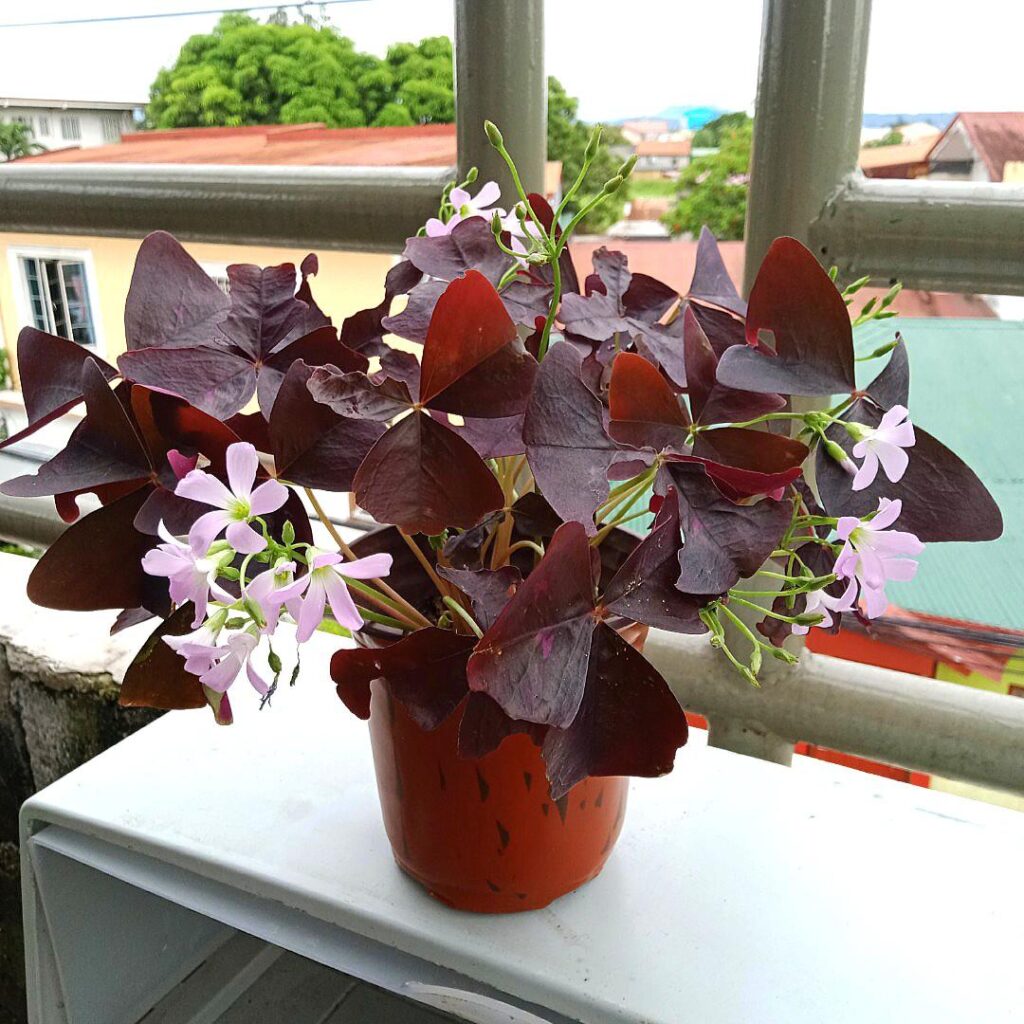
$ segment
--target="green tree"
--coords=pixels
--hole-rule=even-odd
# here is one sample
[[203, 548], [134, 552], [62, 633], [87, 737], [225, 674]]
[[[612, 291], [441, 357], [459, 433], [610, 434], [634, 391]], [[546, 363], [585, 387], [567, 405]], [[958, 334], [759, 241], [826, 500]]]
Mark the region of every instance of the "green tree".
[[696, 235], [704, 224], [721, 240], [739, 240], [743, 238], [748, 188], [748, 176], [753, 132], [751, 123], [728, 129], [722, 135], [718, 153], [695, 159], [678, 177], [676, 203], [662, 219], [673, 235], [688, 233]]
[[716, 148], [720, 146], [724, 134], [734, 129], [743, 127], [751, 124], [751, 118], [744, 112], [738, 111], [721, 115], [706, 124], [694, 134], [692, 145], [696, 148]]
[[451, 43], [444, 37], [427, 38], [419, 44], [394, 45], [385, 60], [357, 51], [353, 43], [330, 26], [306, 22], [291, 24], [278, 13], [264, 24], [242, 13], [225, 14], [211, 33], [193, 36], [185, 42], [173, 66], [160, 70], [151, 88], [146, 122], [154, 128], [251, 125], [321, 121], [332, 127], [450, 122], [454, 116]]
[[[568, 188], [582, 169], [583, 155], [592, 127], [578, 119], [578, 100], [568, 95], [556, 77], [548, 76], [548, 159], [562, 161], [562, 185]], [[618, 129], [610, 128], [605, 131], [603, 138], [604, 145], [594, 162], [583, 186], [568, 208], [570, 215], [600, 191], [605, 182], [615, 175], [622, 160], [609, 153], [607, 146], [624, 142]], [[625, 201], [628, 197], [628, 186], [607, 200], [582, 222], [580, 230], [584, 232], [599, 233], [621, 219]]]
[[27, 125], [17, 122], [10, 123], [0, 123], [0, 150], [6, 161], [10, 161], [44, 151], [45, 147], [33, 141], [31, 129]]
[[905, 141], [902, 133], [899, 129], [894, 127], [889, 129], [887, 133], [878, 139], [869, 141], [865, 143], [863, 148], [876, 148], [894, 145], [900, 145]]

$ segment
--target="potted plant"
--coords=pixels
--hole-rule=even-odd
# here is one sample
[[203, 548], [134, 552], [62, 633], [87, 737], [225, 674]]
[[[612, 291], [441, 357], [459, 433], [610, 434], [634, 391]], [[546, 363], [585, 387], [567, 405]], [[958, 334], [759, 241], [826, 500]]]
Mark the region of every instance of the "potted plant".
[[[795, 662], [786, 639], [813, 626], [837, 628], [842, 613], [869, 619], [885, 608], [885, 582], [911, 578], [923, 542], [992, 539], [1002, 531], [999, 511], [978, 478], [958, 457], [908, 419], [908, 359], [899, 336], [868, 358], [888, 360], [867, 388], [856, 387], [849, 299], [802, 245], [784, 237], [771, 246], [746, 303], [729, 280], [713, 237], [703, 233], [688, 294], [629, 269], [624, 255], [600, 248], [581, 283], [568, 244], [589, 207], [622, 187], [632, 160], [571, 221], [562, 216], [598, 149], [594, 133], [581, 174], [557, 209], [524, 191], [497, 128], [487, 125], [490, 140], [507, 162], [518, 191], [511, 211], [495, 209], [496, 185], [471, 193], [474, 175], [445, 191], [438, 211], [386, 276], [383, 298], [335, 328], [312, 296], [316, 257], [277, 267], [231, 266], [228, 298], [170, 236], [157, 232], [142, 242], [126, 306], [127, 351], [113, 367], [71, 342], [26, 327], [19, 339], [19, 365], [30, 426], [8, 444], [82, 402], [86, 413], [64, 449], [38, 470], [2, 486], [9, 495], [51, 495], [70, 527], [35, 566], [28, 593], [37, 604], [58, 609], [119, 609], [114, 630], [155, 617], [159, 623], [124, 677], [121, 703], [171, 709], [211, 706], [218, 723], [232, 721], [230, 689], [244, 675], [263, 703], [300, 672], [299, 648], [318, 630], [356, 639], [336, 652], [330, 670], [340, 698], [358, 717], [369, 718], [385, 823], [400, 865], [446, 903], [477, 911], [511, 911], [541, 906], [598, 873], [622, 826], [628, 777], [665, 774], [687, 735], [686, 719], [670, 688], [640, 653], [647, 627], [702, 634], [753, 684], [766, 657]], [[349, 547], [324, 514], [318, 491], [349, 492], [383, 527]], [[335, 542], [327, 549], [315, 545], [307, 508], [322, 520]], [[79, 519], [76, 498], [96, 494], [102, 507]], [[413, 343], [419, 355], [390, 346], [388, 335]], [[888, 316], [889, 298], [860, 317]]]

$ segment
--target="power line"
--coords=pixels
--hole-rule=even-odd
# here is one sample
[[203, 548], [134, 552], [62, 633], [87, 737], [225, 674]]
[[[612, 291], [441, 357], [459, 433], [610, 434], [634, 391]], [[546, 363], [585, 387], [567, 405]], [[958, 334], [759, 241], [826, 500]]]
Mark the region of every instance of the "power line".
[[271, 4], [230, 8], [219, 7], [213, 9], [143, 14], [117, 15], [32, 22], [21, 22], [0, 24], [0, 29], [78, 25], [145, 20], [233, 13], [244, 13], [257, 11], [278, 10], [293, 7], [298, 9], [322, 7], [352, 3], [367, 2], [367, 0], [305, 0], [305, 2], [291, 3], [284, 2]]

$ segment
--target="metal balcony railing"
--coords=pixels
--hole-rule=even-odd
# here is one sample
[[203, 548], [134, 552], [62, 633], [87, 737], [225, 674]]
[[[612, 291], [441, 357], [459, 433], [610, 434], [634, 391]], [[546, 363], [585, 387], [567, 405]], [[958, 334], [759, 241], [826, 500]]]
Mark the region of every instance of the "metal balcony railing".
[[[910, 286], [998, 293], [1023, 291], [1024, 190], [1005, 186], [864, 182], [856, 173], [871, 0], [765, 0], [754, 149], [746, 242], [748, 284], [772, 238], [786, 233], [802, 239], [850, 275], [898, 276]], [[709, 718], [711, 744], [788, 764], [796, 739], [1006, 790], [1024, 792], [1024, 701], [807, 653], [792, 669], [774, 663], [760, 690], [740, 680], [704, 639], [653, 632], [647, 650], [684, 706]], [[0, 230], [137, 236], [160, 226], [188, 239], [393, 251], [431, 214], [447, 170], [92, 166], [85, 168], [27, 164], [0, 168]], [[530, 188], [541, 185], [545, 152], [543, 0], [456, 0], [456, 91], [460, 171], [476, 164], [482, 176], [507, 184], [505, 169], [479, 129], [485, 116], [499, 123]], [[64, 527], [44, 502], [31, 504], [0, 497], [0, 537], [45, 547]]]

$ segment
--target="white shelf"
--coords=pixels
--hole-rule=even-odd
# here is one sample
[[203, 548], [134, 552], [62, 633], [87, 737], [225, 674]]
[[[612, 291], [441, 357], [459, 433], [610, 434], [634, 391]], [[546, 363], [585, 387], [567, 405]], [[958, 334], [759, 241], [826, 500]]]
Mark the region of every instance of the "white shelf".
[[[326, 672], [327, 641], [308, 657], [298, 687], [280, 692], [262, 713], [239, 683], [233, 696], [237, 724], [219, 729], [205, 711], [171, 713], [41, 792], [23, 810], [30, 988], [39, 1021], [57, 1022], [39, 1010], [67, 1002], [71, 1024], [132, 1022], [237, 930], [395, 992], [411, 980], [496, 994], [551, 1021], [591, 1024], [746, 1024], [750, 1022], [962, 1022], [1018, 1020], [1024, 1011], [1024, 890], [1019, 880], [1024, 818], [1017, 813], [808, 761], [793, 770], [709, 748], [696, 731], [669, 778], [634, 782], [622, 838], [601, 877], [541, 912], [495, 917], [455, 913], [430, 899], [395, 868], [380, 820], [365, 724], [353, 719], [338, 701]], [[75, 1006], [108, 1008], [98, 1017], [74, 1016]], [[112, 993], [100, 991], [113, 962]]]

